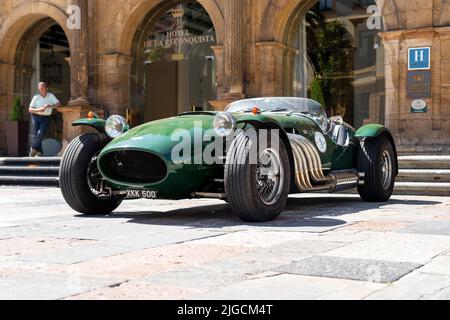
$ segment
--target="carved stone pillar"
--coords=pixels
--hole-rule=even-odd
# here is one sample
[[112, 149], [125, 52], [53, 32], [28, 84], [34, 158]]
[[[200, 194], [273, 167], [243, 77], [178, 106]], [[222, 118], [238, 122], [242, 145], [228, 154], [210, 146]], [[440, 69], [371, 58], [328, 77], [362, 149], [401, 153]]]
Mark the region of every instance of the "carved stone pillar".
[[399, 95], [400, 77], [399, 54], [400, 48], [400, 40], [398, 34], [391, 33], [389, 34], [383, 34], [383, 39], [385, 51], [385, 91], [386, 95], [385, 102], [386, 105], [385, 110], [385, 118], [386, 126], [391, 130], [394, 135], [399, 136], [401, 129], [399, 125], [400, 112], [399, 111], [400, 99]]
[[284, 61], [286, 57], [286, 52], [289, 52], [289, 48], [284, 45], [277, 42], [260, 42], [256, 43], [257, 53], [258, 68], [260, 76], [259, 79], [259, 91], [261, 96], [281, 96], [284, 94], [283, 89], [283, 79]]
[[242, 19], [242, 0], [229, 0], [224, 2], [225, 8], [225, 30], [224, 53], [224, 68], [225, 74], [229, 81], [229, 92], [223, 96], [224, 98], [235, 99], [244, 98], [243, 89], [243, 32], [244, 34]]
[[217, 94], [218, 100], [210, 101], [209, 102], [213, 107], [216, 111], [222, 111], [226, 107], [230, 100], [225, 99], [221, 99], [229, 92], [229, 84], [226, 78], [224, 62], [224, 46], [211, 46], [212, 50], [214, 51], [216, 63], [216, 84]]
[[14, 65], [4, 64], [0, 62], [0, 153], [2, 150], [6, 150], [6, 135], [4, 131], [4, 127], [5, 123], [8, 119], [8, 116], [11, 109], [14, 97], [14, 79], [15, 67]]
[[99, 80], [97, 96], [100, 103], [109, 109], [110, 114], [123, 114], [130, 105], [131, 72], [131, 68], [133, 59], [127, 56], [119, 54], [109, 54], [101, 56], [99, 70]]
[[89, 106], [88, 97], [89, 59], [89, 49], [88, 4], [88, 0], [70, 0], [71, 5], [79, 6], [80, 10], [80, 22], [81, 29], [72, 29], [72, 45], [71, 52], [72, 54], [70, 62], [71, 68], [71, 100], [69, 103], [70, 106]]

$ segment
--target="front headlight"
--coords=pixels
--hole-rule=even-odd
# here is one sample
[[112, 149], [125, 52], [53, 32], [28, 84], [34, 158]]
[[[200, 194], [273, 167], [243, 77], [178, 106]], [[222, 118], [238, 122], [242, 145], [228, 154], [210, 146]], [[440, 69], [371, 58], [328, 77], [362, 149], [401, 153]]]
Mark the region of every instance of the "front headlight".
[[213, 126], [215, 131], [218, 136], [223, 138], [228, 136], [232, 134], [235, 130], [237, 125], [235, 120], [233, 116], [229, 113], [225, 112], [221, 112], [216, 115], [214, 119]]
[[128, 130], [128, 124], [127, 120], [123, 117], [119, 115], [114, 115], [110, 117], [109, 117], [107, 121], [106, 120], [105, 130], [106, 134], [111, 138], [114, 139], [118, 137]]

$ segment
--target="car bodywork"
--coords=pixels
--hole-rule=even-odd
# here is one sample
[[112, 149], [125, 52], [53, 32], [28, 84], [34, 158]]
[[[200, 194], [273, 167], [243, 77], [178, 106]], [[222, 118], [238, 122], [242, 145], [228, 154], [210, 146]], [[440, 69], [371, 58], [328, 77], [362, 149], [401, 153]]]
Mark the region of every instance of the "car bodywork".
[[[130, 130], [108, 143], [98, 156], [97, 163], [100, 173], [116, 193], [126, 195], [127, 190], [143, 189], [155, 192], [155, 197], [165, 199], [181, 199], [195, 197], [227, 198], [223, 187], [224, 171], [224, 164], [195, 163], [196, 151], [188, 161], [172, 161], [172, 151], [180, 141], [172, 137], [177, 130], [184, 130], [190, 134], [193, 150], [195, 150], [196, 135], [204, 135], [214, 130], [213, 121], [219, 112], [188, 112], [171, 118], [150, 122]], [[397, 161], [394, 140], [388, 129], [381, 125], [371, 124], [356, 130], [349, 125], [343, 122], [341, 118], [327, 119], [328, 124], [338, 126], [338, 130], [326, 132], [312, 117], [305, 115], [294, 115], [287, 112], [230, 112], [236, 122], [237, 128], [245, 131], [249, 128], [274, 130], [278, 130], [281, 139], [288, 150], [292, 176], [297, 175], [296, 183], [292, 183], [290, 194], [294, 193], [327, 190], [332, 192], [340, 189], [319, 183], [324, 182], [329, 174], [343, 172], [347, 174], [340, 177], [335, 175], [334, 179], [352, 180], [351, 187], [354, 187], [364, 179], [360, 175], [353, 182], [351, 172], [356, 168], [355, 158], [358, 147], [364, 139], [385, 136], [394, 145], [395, 161]], [[105, 134], [105, 119], [81, 119], [73, 123], [74, 126], [89, 126], [95, 129], [101, 134]], [[319, 150], [317, 136], [325, 141], [326, 150]], [[317, 174], [302, 176], [298, 171], [318, 172]], [[299, 160], [302, 156], [307, 158], [303, 170]], [[208, 143], [203, 141], [200, 153], [206, 148]], [[334, 136], [335, 131], [341, 132], [341, 136]], [[318, 158], [320, 163], [314, 162]], [[398, 168], [397, 162], [394, 168]]]

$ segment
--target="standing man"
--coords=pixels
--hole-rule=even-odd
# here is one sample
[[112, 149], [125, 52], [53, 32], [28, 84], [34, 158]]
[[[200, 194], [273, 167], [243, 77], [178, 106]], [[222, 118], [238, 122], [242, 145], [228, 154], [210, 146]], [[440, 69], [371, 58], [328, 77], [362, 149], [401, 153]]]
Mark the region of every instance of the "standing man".
[[48, 131], [50, 126], [50, 121], [53, 109], [61, 106], [60, 101], [52, 93], [48, 92], [48, 88], [46, 82], [40, 82], [38, 88], [40, 93], [34, 97], [30, 105], [29, 111], [32, 115], [32, 119], [35, 129], [35, 133], [33, 142], [30, 154], [31, 157], [42, 156], [43, 152], [42, 147], [42, 142], [45, 135]]

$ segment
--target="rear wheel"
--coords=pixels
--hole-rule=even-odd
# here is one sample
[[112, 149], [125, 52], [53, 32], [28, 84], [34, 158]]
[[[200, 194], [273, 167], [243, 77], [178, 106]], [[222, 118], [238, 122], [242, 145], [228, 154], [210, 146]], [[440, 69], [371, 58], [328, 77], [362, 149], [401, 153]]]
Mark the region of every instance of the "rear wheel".
[[369, 202], [385, 202], [389, 200], [393, 193], [394, 189], [397, 169], [396, 165], [394, 148], [391, 142], [386, 137], [382, 136], [377, 138], [367, 138], [361, 141], [360, 147], [358, 151], [358, 156], [357, 163], [359, 171], [365, 174], [364, 185], [359, 186], [358, 189], [360, 195], [363, 200]]
[[[273, 220], [277, 218], [285, 208], [288, 197], [290, 185], [290, 167], [288, 155], [285, 146], [281, 140], [278, 148], [271, 145], [271, 136], [269, 133], [267, 147], [261, 148], [252, 148], [253, 145], [258, 143], [258, 135], [241, 133], [234, 141], [227, 155], [227, 163], [225, 167], [225, 187], [229, 204], [242, 220], [250, 222], [265, 222]], [[251, 152], [257, 152], [256, 158]]]
[[97, 167], [97, 156], [107, 143], [97, 134], [87, 134], [75, 138], [68, 147], [62, 159], [60, 171], [60, 185], [62, 193], [68, 205], [77, 212], [89, 215], [99, 215], [108, 214], [114, 211], [121, 204], [122, 199], [112, 196], [108, 191], [108, 187], [104, 181]]

